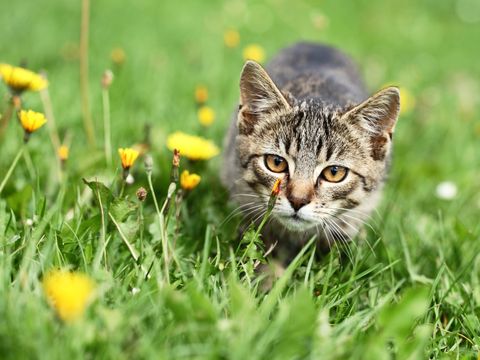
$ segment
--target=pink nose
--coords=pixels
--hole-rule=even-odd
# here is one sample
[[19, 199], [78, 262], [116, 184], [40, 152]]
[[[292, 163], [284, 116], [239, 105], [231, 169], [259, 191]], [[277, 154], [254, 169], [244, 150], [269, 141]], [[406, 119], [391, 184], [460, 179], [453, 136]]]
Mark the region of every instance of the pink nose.
[[304, 197], [296, 197], [289, 194], [289, 196], [287, 197], [292, 207], [295, 211], [297, 211], [302, 207], [306, 205], [310, 202], [310, 200]]

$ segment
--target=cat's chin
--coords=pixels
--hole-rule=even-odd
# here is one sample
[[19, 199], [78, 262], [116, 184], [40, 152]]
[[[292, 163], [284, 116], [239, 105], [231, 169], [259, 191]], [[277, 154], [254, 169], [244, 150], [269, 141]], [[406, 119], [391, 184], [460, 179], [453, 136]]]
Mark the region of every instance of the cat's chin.
[[290, 231], [297, 232], [302, 232], [313, 229], [317, 226], [317, 224], [313, 222], [304, 219], [296, 215], [292, 216], [285, 216], [277, 215], [276, 218], [280, 224]]

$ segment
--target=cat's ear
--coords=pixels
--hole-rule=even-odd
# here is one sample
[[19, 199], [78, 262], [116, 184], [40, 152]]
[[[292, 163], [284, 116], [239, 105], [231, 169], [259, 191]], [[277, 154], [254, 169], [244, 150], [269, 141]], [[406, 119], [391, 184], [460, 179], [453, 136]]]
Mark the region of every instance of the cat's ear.
[[399, 113], [400, 107], [400, 95], [397, 87], [389, 87], [381, 90], [360, 104], [356, 106], [344, 114], [342, 117], [348, 121], [357, 124], [372, 134], [377, 135], [387, 134], [391, 136], [394, 130]]
[[239, 130], [242, 132], [251, 132], [256, 122], [264, 116], [277, 111], [289, 110], [291, 106], [264, 69], [257, 63], [253, 61], [247, 61], [244, 66], [241, 74], [240, 83], [240, 95]]

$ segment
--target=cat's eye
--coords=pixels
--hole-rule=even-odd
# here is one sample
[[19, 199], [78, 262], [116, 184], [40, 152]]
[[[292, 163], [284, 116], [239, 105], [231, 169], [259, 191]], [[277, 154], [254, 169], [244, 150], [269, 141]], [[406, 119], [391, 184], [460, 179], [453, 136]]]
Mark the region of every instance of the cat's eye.
[[277, 173], [285, 172], [287, 170], [288, 166], [287, 161], [283, 158], [279, 156], [275, 155], [265, 155], [264, 159], [265, 165], [270, 171]]
[[337, 183], [344, 180], [346, 177], [348, 173], [348, 168], [347, 168], [340, 166], [335, 165], [333, 166], [329, 166], [324, 169], [323, 170], [321, 174], [322, 179], [323, 179], [329, 182]]

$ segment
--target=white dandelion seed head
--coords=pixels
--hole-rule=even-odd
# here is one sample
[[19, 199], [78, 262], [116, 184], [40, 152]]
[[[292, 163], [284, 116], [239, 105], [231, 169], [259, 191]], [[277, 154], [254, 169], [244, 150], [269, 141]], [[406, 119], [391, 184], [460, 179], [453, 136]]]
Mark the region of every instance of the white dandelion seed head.
[[446, 200], [450, 200], [454, 199], [457, 195], [458, 191], [456, 184], [450, 181], [446, 181], [439, 183], [436, 188], [436, 196], [441, 199]]

